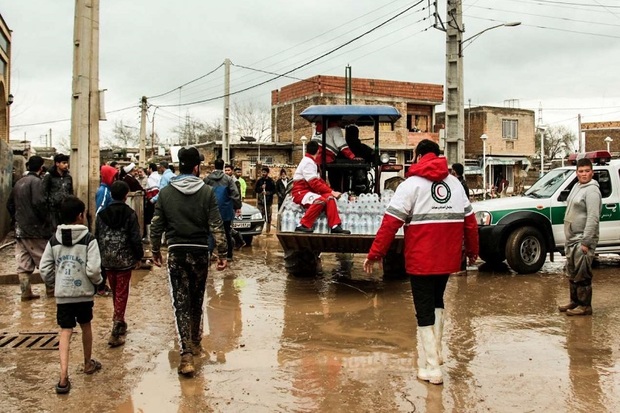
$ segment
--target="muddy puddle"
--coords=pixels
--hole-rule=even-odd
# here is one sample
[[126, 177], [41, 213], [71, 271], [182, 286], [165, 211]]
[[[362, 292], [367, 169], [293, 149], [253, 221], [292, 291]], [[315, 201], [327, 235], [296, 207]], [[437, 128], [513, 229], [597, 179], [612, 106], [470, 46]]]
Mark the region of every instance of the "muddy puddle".
[[[355, 257], [351, 274], [342, 277], [337, 271], [339, 262], [332, 254], [323, 258], [324, 275], [316, 278], [290, 278], [285, 274], [280, 250], [274, 235], [257, 238], [253, 246], [236, 252], [230, 270], [210, 273], [205, 304], [203, 347], [207, 354], [199, 359], [195, 379], [179, 378], [176, 369], [179, 359], [166, 271], [159, 269], [134, 273], [126, 317], [129, 325], [126, 345], [110, 350], [106, 344], [112, 312], [111, 298], [95, 298], [94, 357], [102, 362], [104, 370], [90, 377], [81, 373], [82, 354], [79, 328], [72, 339], [70, 373], [74, 388], [68, 396], [56, 396], [52, 390], [58, 375], [57, 351], [0, 348], [0, 412], [74, 411], [87, 412], [584, 412], [620, 412], [620, 324], [617, 298], [620, 294], [620, 265], [616, 257], [605, 258], [595, 272], [593, 317], [570, 319], [555, 310], [569, 294], [561, 272], [562, 262], [547, 263], [540, 273], [521, 277], [508, 272], [484, 273], [471, 270], [468, 276], [451, 277], [446, 294], [446, 308], [444, 386], [434, 386], [416, 380], [416, 328], [408, 280], [382, 281], [377, 275], [368, 276], [361, 271], [362, 257]], [[55, 302], [45, 298], [29, 303], [20, 303], [17, 285], [0, 285], [0, 333], [55, 331]]]

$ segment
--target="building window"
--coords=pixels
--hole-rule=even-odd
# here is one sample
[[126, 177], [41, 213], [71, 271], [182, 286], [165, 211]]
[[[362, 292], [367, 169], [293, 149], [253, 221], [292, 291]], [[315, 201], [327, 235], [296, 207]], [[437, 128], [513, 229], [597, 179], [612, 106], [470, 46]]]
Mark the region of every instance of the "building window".
[[8, 54], [9, 50], [8, 51], [9, 46], [9, 42], [8, 39], [3, 32], [0, 31], [0, 47], [4, 52]]
[[518, 132], [518, 121], [516, 120], [502, 120], [502, 137], [505, 139], [517, 139], [518, 137], [517, 130]]
[[411, 132], [428, 132], [428, 115], [407, 114], [407, 129]]

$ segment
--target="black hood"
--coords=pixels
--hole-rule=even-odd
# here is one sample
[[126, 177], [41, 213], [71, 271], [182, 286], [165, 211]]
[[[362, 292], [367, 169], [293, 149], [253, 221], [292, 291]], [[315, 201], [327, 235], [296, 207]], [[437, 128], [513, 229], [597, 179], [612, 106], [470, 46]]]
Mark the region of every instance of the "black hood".
[[123, 228], [128, 221], [133, 211], [129, 206], [122, 201], [112, 201], [109, 206], [99, 213], [98, 215], [105, 224], [112, 229], [118, 229]]

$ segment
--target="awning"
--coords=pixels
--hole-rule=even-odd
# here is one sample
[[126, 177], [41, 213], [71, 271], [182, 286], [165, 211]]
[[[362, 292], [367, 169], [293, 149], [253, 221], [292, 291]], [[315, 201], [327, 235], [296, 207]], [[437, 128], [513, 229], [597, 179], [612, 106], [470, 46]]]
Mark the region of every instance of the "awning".
[[[486, 156], [486, 165], [514, 165], [521, 162], [524, 166], [528, 167], [530, 166], [530, 162], [527, 157], [508, 157]], [[483, 162], [482, 157], [480, 160], [480, 165], [482, 168]]]

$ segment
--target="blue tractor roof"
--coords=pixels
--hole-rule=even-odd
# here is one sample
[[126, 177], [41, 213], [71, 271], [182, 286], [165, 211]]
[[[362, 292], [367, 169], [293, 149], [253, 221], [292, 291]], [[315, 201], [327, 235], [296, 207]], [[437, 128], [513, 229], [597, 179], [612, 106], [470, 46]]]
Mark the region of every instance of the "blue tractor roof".
[[402, 116], [395, 107], [386, 105], [313, 105], [303, 111], [300, 116], [310, 122], [321, 122], [325, 120], [339, 120], [354, 123], [372, 123], [376, 118], [380, 122], [387, 122], [394, 123]]

